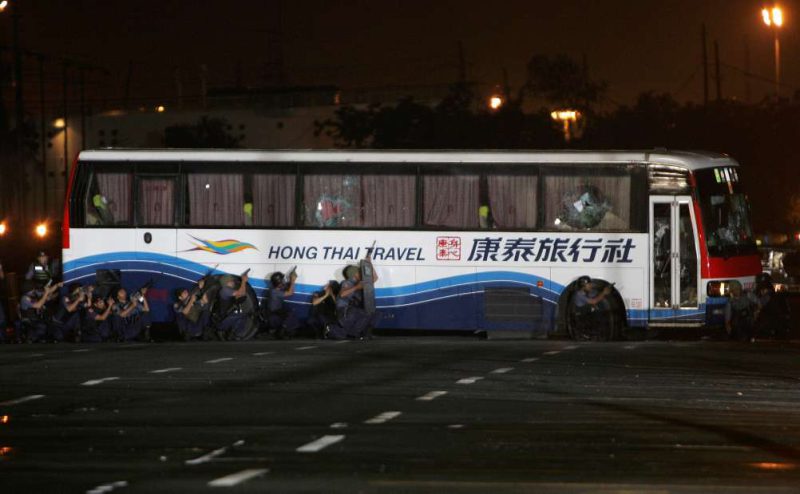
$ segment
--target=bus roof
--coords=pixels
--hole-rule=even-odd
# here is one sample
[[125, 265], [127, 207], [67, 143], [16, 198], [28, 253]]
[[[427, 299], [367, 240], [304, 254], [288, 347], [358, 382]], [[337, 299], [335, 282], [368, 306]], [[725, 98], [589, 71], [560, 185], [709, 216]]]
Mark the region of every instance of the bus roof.
[[386, 163], [561, 163], [644, 163], [674, 166], [691, 170], [723, 166], [739, 166], [735, 159], [723, 154], [691, 151], [674, 151], [662, 149], [638, 151], [621, 150], [617, 151], [578, 151], [572, 150], [538, 151], [473, 150], [270, 150], [221, 149], [101, 149], [82, 151], [78, 160], [85, 162], [146, 161], [168, 162], [173, 161], [212, 162], [275, 162]]

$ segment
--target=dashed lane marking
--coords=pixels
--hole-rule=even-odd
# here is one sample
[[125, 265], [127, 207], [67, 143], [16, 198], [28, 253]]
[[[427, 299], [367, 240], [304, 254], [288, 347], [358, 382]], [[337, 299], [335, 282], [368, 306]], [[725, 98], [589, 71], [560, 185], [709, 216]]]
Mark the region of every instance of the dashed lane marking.
[[227, 357], [223, 358], [221, 358], [205, 361], [205, 363], [210, 364], [215, 364], [227, 361], [233, 360], [233, 358]]
[[330, 428], [335, 429], [340, 429], [347, 428], [349, 424], [341, 422], [337, 422], [330, 425]]
[[274, 352], [258, 352], [251, 354], [254, 356], [261, 356], [270, 355], [274, 354]]
[[624, 349], [631, 350], [635, 349], [638, 347], [635, 345], [627, 345], [623, 347]]
[[461, 379], [456, 382], [458, 384], [473, 384], [478, 381], [484, 379], [482, 376], [471, 376], [473, 377], [463, 378]]
[[86, 494], [104, 494], [112, 491], [118, 488], [128, 487], [128, 482], [123, 480], [124, 481], [117, 481], [112, 483], [100, 485], [90, 490], [86, 491]]
[[556, 350], [552, 351], [545, 352], [541, 355], [549, 356], [556, 355], [562, 352], [559, 350]]
[[578, 348], [580, 348], [576, 345], [570, 345], [565, 347], [564, 346], [563, 350], [574, 350]]
[[182, 368], [180, 367], [173, 367], [169, 368], [160, 369], [154, 370], [149, 372], [155, 374], [160, 374], [165, 373], [174, 372], [182, 370]]
[[323, 436], [320, 438], [303, 445], [296, 449], [298, 453], [315, 453], [322, 450], [326, 448], [332, 444], [336, 444], [346, 437], [343, 435], [338, 435], [336, 436]]
[[33, 353], [35, 354], [31, 354], [30, 357], [41, 357], [45, 355], [41, 353]]
[[101, 384], [105, 382], [114, 381], [119, 379], [119, 377], [105, 377], [107, 378], [102, 378], [93, 380], [89, 380], [87, 381], [82, 383], [83, 386], [93, 386]]
[[492, 371], [490, 372], [493, 374], [502, 374], [507, 373], [513, 370], [515, 368], [509, 367], [505, 367], [503, 368], [499, 368]]
[[537, 357], [532, 357], [530, 358], [526, 358], [521, 360], [521, 362], [528, 363], [534, 362], [539, 360], [539, 358]]
[[335, 342], [335, 344], [340, 344], [349, 343], [349, 340], [342, 340]]
[[445, 391], [432, 391], [415, 399], [418, 401], [431, 401], [439, 397], [447, 394], [449, 392]]
[[447, 428], [452, 429], [460, 429], [464, 427], [464, 425], [462, 424], [452, 424], [447, 426], [449, 427]]
[[0, 402], [0, 406], [10, 406], [19, 404], [40, 399], [45, 397], [45, 395], [31, 395], [19, 398], [2, 402]]
[[298, 347], [294, 349], [296, 350], [308, 350], [317, 348], [317, 346], [302, 346], [304, 347]]
[[78, 349], [72, 350], [73, 353], [88, 352], [92, 350], [93, 349], [85, 348], [81, 348], [83, 349]]
[[215, 479], [207, 483], [211, 487], [232, 487], [252, 479], [263, 475], [269, 472], [269, 469], [247, 469], [239, 472]]
[[222, 455], [227, 452], [228, 447], [222, 447], [224, 448], [219, 448], [199, 457], [191, 459], [185, 461], [185, 464], [190, 465], [196, 465], [200, 464], [205, 463], [217, 457]]
[[384, 412], [372, 418], [365, 421], [364, 424], [382, 424], [399, 416], [403, 413], [399, 411], [387, 411], [389, 412]]

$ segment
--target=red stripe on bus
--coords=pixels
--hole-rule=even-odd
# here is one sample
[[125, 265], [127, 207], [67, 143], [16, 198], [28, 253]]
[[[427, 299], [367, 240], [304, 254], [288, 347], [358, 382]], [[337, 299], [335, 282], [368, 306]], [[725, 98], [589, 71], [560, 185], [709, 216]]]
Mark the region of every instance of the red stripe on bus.
[[70, 248], [70, 215], [69, 213], [70, 199], [76, 175], [76, 171], [78, 166], [78, 159], [79, 155], [76, 155], [71, 169], [64, 202], [64, 212], [62, 222], [62, 249], [66, 249]]
[[739, 256], [726, 259], [722, 258], [709, 258], [707, 273], [704, 269], [702, 275], [705, 278], [733, 278], [749, 276], [754, 276], [762, 271], [760, 255], [750, 255], [748, 256]]

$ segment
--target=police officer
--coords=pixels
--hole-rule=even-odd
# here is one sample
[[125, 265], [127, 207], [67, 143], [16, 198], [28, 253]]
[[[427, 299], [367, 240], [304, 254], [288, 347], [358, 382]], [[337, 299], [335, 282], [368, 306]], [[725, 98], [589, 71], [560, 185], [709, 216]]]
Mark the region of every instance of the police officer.
[[117, 292], [113, 306], [112, 328], [118, 341], [133, 341], [138, 339], [145, 341], [149, 341], [149, 328], [151, 323], [150, 316], [150, 310], [146, 295], [147, 289], [145, 288], [136, 293], [129, 299], [127, 292], [124, 288], [120, 288]]
[[[337, 316], [338, 322], [347, 337], [364, 339], [369, 336], [369, 332], [373, 327], [378, 316], [377, 312], [370, 316], [363, 308], [363, 287], [361, 271], [357, 265], [349, 265], [343, 269], [343, 275], [345, 279], [342, 283], [338, 298], [336, 300]], [[375, 283], [378, 279], [376, 271], [374, 278]]]
[[345, 339], [347, 336], [343, 329], [338, 323], [336, 312], [336, 298], [340, 291], [340, 284], [335, 280], [331, 280], [320, 290], [316, 291], [312, 294], [310, 315], [307, 321], [308, 326], [312, 329], [318, 338], [339, 339]]
[[113, 331], [111, 322], [112, 314], [115, 303], [114, 299], [110, 296], [107, 300], [101, 297], [97, 297], [92, 299], [90, 308], [87, 311], [86, 318], [81, 333], [81, 341], [85, 343], [98, 343], [111, 340]]
[[731, 283], [730, 295], [726, 303], [724, 313], [726, 331], [730, 339], [741, 341], [752, 341], [754, 338], [754, 312], [756, 307], [756, 303], [751, 296], [743, 292], [741, 284], [736, 280]]
[[290, 338], [294, 336], [297, 329], [300, 325], [293, 311], [286, 302], [286, 299], [292, 296], [295, 292], [295, 285], [297, 277], [296, 272], [292, 271], [287, 284], [284, 274], [280, 272], [273, 273], [270, 278], [270, 289], [267, 297], [264, 302], [266, 303], [266, 310], [262, 317], [264, 317], [267, 323], [267, 328], [275, 331], [275, 335], [276, 339]]
[[200, 294], [205, 284], [205, 279], [200, 279], [196, 287], [191, 292], [185, 288], [179, 288], [176, 292], [177, 301], [174, 305], [175, 315], [179, 333], [183, 339], [187, 341], [193, 339], [202, 337], [205, 329], [208, 325], [210, 314], [210, 310], [207, 295], [204, 293]]
[[42, 287], [52, 280], [55, 272], [55, 263], [50, 261], [49, 257], [45, 251], [39, 251], [37, 256], [33, 263], [30, 264], [25, 276], [25, 280], [32, 281], [38, 286]]
[[34, 342], [45, 341], [49, 339], [56, 341], [61, 341], [63, 337], [60, 331], [53, 325], [51, 317], [47, 310], [47, 303], [53, 299], [53, 297], [61, 286], [61, 282], [57, 284], [47, 284], [43, 287], [35, 285], [24, 294], [20, 301], [20, 313], [23, 321], [21, 321], [24, 339], [28, 342]]
[[749, 339], [753, 340], [756, 334], [763, 336], [781, 338], [787, 335], [789, 326], [790, 312], [786, 298], [775, 292], [771, 277], [768, 273], [762, 273], [757, 277], [756, 284], [756, 301], [754, 329]]
[[94, 290], [94, 286], [83, 287], [78, 283], [70, 283], [67, 288], [67, 294], [61, 298], [61, 305], [55, 318], [55, 322], [60, 325], [62, 334], [66, 340], [76, 342], [80, 341], [81, 323], [83, 319], [85, 311], [91, 304], [91, 295]]
[[596, 289], [592, 280], [589, 276], [581, 276], [577, 281], [578, 290], [573, 297], [573, 305], [575, 309], [575, 318], [580, 337], [586, 339], [594, 337], [604, 336], [607, 329], [607, 322], [603, 316], [606, 315], [609, 309], [607, 298], [611, 291], [611, 286], [605, 286], [601, 292]]
[[235, 278], [231, 277], [226, 281], [219, 293], [220, 304], [221, 308], [220, 320], [217, 326], [220, 338], [228, 340], [237, 340], [243, 338], [247, 322], [247, 315], [244, 313], [242, 305], [246, 301], [248, 276], [246, 273], [241, 276], [241, 281], [237, 287]]

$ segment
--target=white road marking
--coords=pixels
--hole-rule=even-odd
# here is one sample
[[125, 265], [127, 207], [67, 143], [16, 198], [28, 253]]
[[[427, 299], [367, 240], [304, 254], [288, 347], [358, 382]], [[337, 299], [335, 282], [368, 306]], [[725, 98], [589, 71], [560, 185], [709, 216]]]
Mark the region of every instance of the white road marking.
[[454, 429], [460, 429], [464, 427], [464, 425], [462, 424], [452, 424], [447, 426], [449, 427], [447, 428]]
[[43, 398], [46, 396], [44, 395], [31, 395], [19, 398], [2, 402], [0, 402], [0, 406], [9, 406], [23, 403]]
[[384, 412], [372, 418], [365, 421], [364, 424], [382, 424], [399, 416], [403, 413], [399, 411], [387, 411], [389, 412]]
[[447, 394], [449, 392], [445, 391], [432, 391], [415, 399], [418, 401], [431, 401], [439, 397]]
[[94, 488], [90, 490], [86, 491], [86, 494], [102, 494], [113, 491], [114, 489], [128, 486], [128, 481], [117, 481], [109, 484], [103, 484]]
[[31, 354], [30, 357], [41, 357], [45, 355], [41, 353], [33, 353], [35, 354]]
[[330, 425], [330, 428], [335, 429], [342, 429], [347, 427], [349, 425], [346, 423], [341, 422], [337, 422]]
[[526, 358], [521, 360], [521, 362], [528, 363], [534, 362], [539, 360], [539, 358], [537, 357], [532, 357], [530, 358]]
[[576, 345], [571, 345], [563, 348], [563, 350], [574, 350], [578, 348], [580, 348]]
[[183, 369], [180, 367], [170, 367], [172, 368], [167, 368], [150, 371], [150, 373], [157, 374], [172, 372], [179, 371]]
[[274, 352], [257, 352], [252, 354], [254, 356], [261, 356], [274, 354]]
[[627, 345], [623, 347], [625, 348], [623, 349], [632, 350], [637, 348], [637, 346], [635, 345]]
[[118, 377], [105, 377], [107, 378], [103, 378], [92, 380], [87, 381], [83, 383], [82, 384], [82, 385], [87, 386], [93, 386], [104, 383], [105, 382], [117, 380], [120, 378]]
[[349, 340], [342, 340], [335, 342], [335, 344], [340, 344], [349, 343]]
[[214, 487], [232, 487], [269, 472], [269, 469], [248, 469], [216, 479], [209, 482], [207, 486]]
[[304, 347], [298, 347], [294, 349], [296, 350], [308, 350], [318, 348], [315, 346], [302, 346]]
[[562, 352], [559, 350], [556, 350], [552, 351], [544, 352], [543, 355], [548, 356], [556, 355]]
[[499, 368], [492, 371], [490, 372], [493, 374], [503, 374], [511, 371], [515, 368], [510, 367], [506, 367], [504, 368]]
[[86, 352], [88, 352], [92, 350], [88, 348], [81, 348], [83, 349], [78, 349], [72, 350], [73, 353]]
[[484, 379], [482, 376], [474, 376], [467, 378], [462, 378], [455, 383], [460, 384], [473, 384], [478, 381]]
[[316, 440], [297, 448], [296, 452], [307, 453], [312, 453], [317, 452], [331, 445], [340, 442], [347, 436], [343, 435], [325, 435]]
[[205, 361], [205, 363], [210, 364], [214, 364], [223, 362], [233, 360], [233, 358], [227, 357], [223, 358], [221, 358]]
[[200, 464], [205, 463], [227, 452], [228, 447], [224, 447], [212, 451], [206, 454], [196, 458], [184, 461], [186, 465], [196, 465]]

